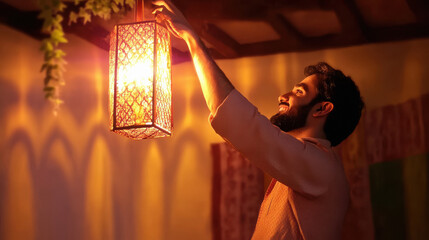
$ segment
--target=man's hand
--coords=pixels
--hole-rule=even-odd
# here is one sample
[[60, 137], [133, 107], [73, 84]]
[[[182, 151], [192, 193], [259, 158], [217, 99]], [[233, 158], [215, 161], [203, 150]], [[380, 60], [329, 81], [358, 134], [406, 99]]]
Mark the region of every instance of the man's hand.
[[234, 88], [230, 81], [227, 78], [211, 57], [203, 43], [179, 9], [168, 0], [153, 0], [152, 2], [156, 7], [153, 12], [156, 16], [156, 20], [165, 22], [167, 27], [171, 33], [177, 37], [182, 38], [187, 44], [196, 70], [207, 105], [212, 113], [215, 113], [217, 108]]
[[187, 37], [196, 37], [196, 33], [193, 30], [191, 26], [183, 14], [173, 3], [168, 0], [152, 0], [152, 4], [156, 6], [152, 12], [156, 17], [157, 21], [165, 22], [166, 25], [172, 34], [179, 38], [186, 40]]

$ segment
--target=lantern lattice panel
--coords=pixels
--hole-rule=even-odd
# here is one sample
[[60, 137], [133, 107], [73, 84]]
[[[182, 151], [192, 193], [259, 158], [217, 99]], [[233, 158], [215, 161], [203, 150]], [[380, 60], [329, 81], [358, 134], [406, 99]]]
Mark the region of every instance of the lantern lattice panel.
[[157, 28], [157, 35], [159, 36], [157, 39], [156, 49], [157, 55], [156, 53], [158, 63], [156, 67], [157, 68], [156, 72], [160, 79], [164, 79], [164, 81], [160, 81], [156, 86], [155, 92], [157, 93], [155, 96], [155, 104], [156, 102], [155, 113], [155, 124], [160, 127], [166, 130], [172, 128], [170, 119], [172, 114], [171, 111], [172, 94], [171, 91], [171, 58], [169, 53], [170, 51], [169, 37], [168, 29], [163, 28]]
[[118, 133], [134, 139], [141, 139], [167, 136], [171, 135], [172, 126], [171, 97], [171, 48], [170, 37], [168, 31], [157, 23], [153, 21], [116, 25], [111, 35], [109, 58], [110, 104], [110, 122], [111, 130]]

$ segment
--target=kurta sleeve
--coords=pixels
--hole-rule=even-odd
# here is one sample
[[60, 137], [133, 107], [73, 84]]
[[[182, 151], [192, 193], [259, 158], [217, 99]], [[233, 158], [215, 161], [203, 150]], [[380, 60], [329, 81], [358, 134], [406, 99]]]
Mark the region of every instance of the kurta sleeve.
[[324, 193], [327, 189], [329, 185], [332, 162], [329, 151], [315, 144], [295, 137], [282, 131], [271, 123], [269, 119], [259, 113], [256, 107], [252, 104], [236, 90], [233, 90], [227, 97], [214, 113], [211, 113], [209, 119], [214, 130], [257, 166], [264, 171], [280, 182], [288, 186], [294, 190], [308, 196], [316, 197]]

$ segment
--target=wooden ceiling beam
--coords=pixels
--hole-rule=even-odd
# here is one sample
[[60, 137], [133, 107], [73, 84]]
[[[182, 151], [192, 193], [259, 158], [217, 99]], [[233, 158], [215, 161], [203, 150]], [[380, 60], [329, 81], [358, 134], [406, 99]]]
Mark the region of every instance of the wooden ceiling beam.
[[408, 5], [415, 15], [419, 23], [426, 25], [429, 24], [429, 1], [425, 0], [407, 0]]
[[216, 48], [217, 51], [227, 58], [231, 58], [238, 57], [240, 56], [239, 50], [240, 52], [240, 44], [234, 39], [222, 30], [213, 24], [206, 24], [202, 32], [202, 37], [212, 45]]
[[410, 39], [421, 38], [425, 38], [429, 37], [429, 27], [418, 24], [410, 24], [408, 25], [396, 26], [370, 29], [372, 37], [372, 42], [380, 42], [397, 41]]
[[109, 51], [110, 44], [109, 43], [109, 31], [102, 27], [93, 20], [99, 17], [93, 17], [92, 21], [88, 22], [89, 23], [83, 24], [83, 19], [78, 19], [76, 23], [69, 24], [69, 18], [70, 12], [74, 11], [75, 12], [79, 11], [79, 7], [70, 2], [71, 3], [66, 3], [67, 7], [63, 15], [64, 19], [63, 22], [63, 26], [64, 32], [73, 34], [87, 41], [104, 50]]
[[243, 56], [253, 56], [266, 55], [273, 54], [281, 52], [288, 52], [293, 51], [295, 50], [291, 47], [286, 44], [285, 45], [283, 40], [271, 40], [273, 41], [268, 41], [255, 43], [243, 44], [241, 47], [241, 49]]
[[15, 29], [24, 33], [33, 38], [40, 40], [48, 35], [42, 33], [41, 30], [43, 22], [41, 19], [37, 18], [39, 12], [33, 11], [27, 12], [21, 11], [5, 3], [0, 2], [0, 22]]
[[[423, 0], [406, 0], [414, 12], [419, 22], [415, 24], [391, 27], [375, 28], [369, 28], [365, 23], [360, 12], [355, 4], [354, 0], [331, 0], [327, 3], [319, 0], [288, 1], [274, 0], [249, 0], [247, 4], [243, 4], [243, 0], [231, 0], [231, 5], [228, 0], [202, 0], [197, 3], [186, 0], [176, 0], [191, 9], [194, 4], [200, 6], [192, 11], [199, 11], [197, 15], [192, 14], [188, 16], [190, 21], [202, 38], [212, 45], [215, 49], [208, 49], [215, 58], [229, 58], [249, 56], [273, 54], [281, 52], [306, 51], [363, 44], [370, 42], [383, 42], [425, 37], [429, 37], [429, 29], [427, 19], [428, 3]], [[342, 26], [342, 33], [318, 37], [306, 37], [299, 33], [284, 17], [281, 13], [287, 10], [306, 9], [334, 9]], [[230, 36], [215, 25], [209, 24], [214, 20], [242, 20], [267, 21], [279, 34], [282, 39], [256, 43], [240, 44]], [[0, 1], [0, 23], [4, 24], [20, 31], [38, 40], [42, 39], [47, 36], [41, 32], [42, 20], [37, 18], [38, 12], [34, 11], [30, 12], [21, 11]], [[64, 26], [65, 31], [76, 35], [94, 44], [104, 50], [108, 50], [108, 31], [95, 21], [85, 24], [80, 23], [69, 26]], [[191, 60], [189, 53], [173, 48], [173, 63], [177, 63]], [[65, 13], [64, 23], [67, 23], [68, 14]], [[225, 13], [221, 12], [225, 9], [230, 9]], [[259, 13], [256, 11], [260, 6]], [[235, 17], [234, 12], [238, 13]]]
[[[21, 11], [5, 3], [0, 2], [0, 23], [11, 27], [39, 41], [48, 36], [47, 34], [42, 34], [41, 29], [43, 24], [43, 20], [37, 17], [39, 13], [38, 11]], [[65, 32], [73, 34], [91, 43], [104, 50], [109, 51], [109, 31], [92, 21], [84, 25], [81, 23], [75, 23], [69, 26], [68, 23], [67, 25], [69, 13], [65, 13], [64, 25], [63, 28]], [[175, 48], [172, 48], [173, 57], [172, 60], [173, 64], [189, 61], [191, 59], [188, 52], [183, 52]]]
[[191, 23], [201, 37], [215, 48], [217, 53], [219, 53], [225, 58], [233, 58], [241, 56], [240, 53], [240, 44], [234, 39], [222, 30], [213, 24], [207, 23], [203, 23], [200, 21], [191, 21]]
[[194, 1], [184, 0], [175, 0], [174, 2], [177, 6], [184, 14], [189, 19], [210, 21], [223, 20], [242, 20], [257, 21], [264, 20], [269, 12], [276, 11], [275, 12], [311, 9], [324, 9], [324, 7], [320, 0], [305, 0], [295, 1], [273, 0], [209, 0]]
[[71, 33], [83, 39], [104, 50], [109, 51], [110, 44], [109, 43], [109, 32], [105, 29], [99, 26], [99, 25], [87, 23], [88, 24], [82, 25], [84, 24], [73, 24], [69, 26], [69, 25], [64, 26], [64, 31], [67, 32]]
[[[38, 11], [33, 11], [27, 12], [21, 11], [15, 8], [4, 3], [0, 2], [0, 22], [24, 33], [38, 40], [42, 40], [44, 38], [48, 36], [48, 35], [41, 32], [41, 29], [43, 24], [43, 20], [37, 17], [39, 13]], [[109, 46], [106, 39], [108, 32], [103, 28], [90, 22], [83, 26], [83, 24], [74, 24], [70, 26], [68, 24], [64, 24], [63, 28], [66, 33], [72, 33], [88, 41], [105, 50], [109, 50]], [[68, 23], [68, 13], [65, 13], [64, 23]]]
[[271, 26], [280, 36], [285, 45], [290, 45], [290, 47], [297, 47], [301, 45], [303, 41], [304, 37], [291, 23], [287, 21], [283, 15], [274, 13], [270, 13], [267, 18], [267, 21]]
[[353, 40], [344, 38], [339, 35], [328, 35], [324, 36], [311, 38], [306, 38], [303, 44], [298, 45], [294, 46], [285, 44], [283, 40], [278, 40], [247, 44], [242, 45], [242, 51], [243, 55], [250, 56], [273, 54], [281, 52], [292, 52], [311, 51], [329, 48], [342, 47], [362, 44], [365, 42], [354, 39]]
[[359, 41], [357, 42], [366, 41], [370, 41], [371, 37], [368, 32], [368, 28], [365, 23], [362, 16], [353, 0], [330, 0], [328, 3], [336, 13], [342, 27], [341, 36], [347, 40], [344, 41]]
[[[283, 52], [311, 51], [329, 48], [343, 47], [360, 45], [368, 43], [368, 42], [361, 39], [351, 38], [345, 38], [340, 35], [329, 35], [320, 37], [308, 38], [305, 40], [305, 44], [293, 47], [284, 43], [282, 40], [270, 41], [247, 44], [243, 44], [241, 47], [242, 56], [254, 56], [272, 54]], [[425, 38], [429, 37], [429, 28], [425, 28], [420, 25], [412, 24], [404, 26], [389, 27], [370, 29], [368, 30], [372, 36], [372, 42], [380, 42], [397, 41], [418, 38]]]

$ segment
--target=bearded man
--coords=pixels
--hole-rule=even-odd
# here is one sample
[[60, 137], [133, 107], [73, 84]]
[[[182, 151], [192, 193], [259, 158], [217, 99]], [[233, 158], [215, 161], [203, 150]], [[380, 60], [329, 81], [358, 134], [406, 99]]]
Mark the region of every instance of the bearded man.
[[206, 102], [211, 112], [210, 117], [211, 124], [215, 131], [257, 166], [273, 178], [264, 198], [252, 239], [314, 239], [333, 240], [341, 238], [342, 227], [349, 201], [349, 189], [341, 160], [332, 149], [352, 133], [359, 121], [364, 105], [357, 87], [350, 77], [346, 77], [341, 71], [335, 69], [323, 62], [305, 68], [306, 77], [289, 92], [279, 97], [279, 112], [269, 119], [259, 113], [256, 107], [237, 91], [211, 57], [203, 43], [179, 10], [169, 1], [156, 0], [151, 3], [157, 6], [154, 11], [157, 15], [157, 19], [164, 22], [172, 34], [185, 40], [190, 51]]

